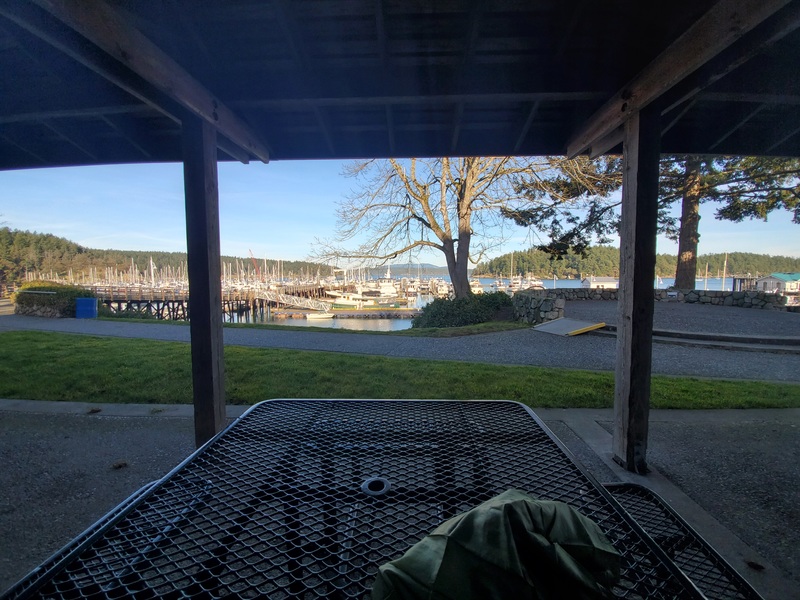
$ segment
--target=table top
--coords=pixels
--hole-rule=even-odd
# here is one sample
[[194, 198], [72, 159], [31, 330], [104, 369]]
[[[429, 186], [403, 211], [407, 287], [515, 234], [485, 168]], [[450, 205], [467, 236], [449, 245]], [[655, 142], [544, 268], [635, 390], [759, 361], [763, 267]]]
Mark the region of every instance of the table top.
[[623, 556], [622, 580], [612, 592], [620, 598], [687, 598], [703, 596], [608, 493], [575, 460], [532, 411], [519, 403], [498, 401], [334, 400], [270, 400], [256, 405], [161, 480], [116, 509], [12, 589], [7, 598], [42, 596], [53, 598], [177, 597], [366, 598], [379, 565], [398, 557], [446, 519], [467, 510], [508, 489], [518, 489], [540, 499], [565, 501], [596, 522]]

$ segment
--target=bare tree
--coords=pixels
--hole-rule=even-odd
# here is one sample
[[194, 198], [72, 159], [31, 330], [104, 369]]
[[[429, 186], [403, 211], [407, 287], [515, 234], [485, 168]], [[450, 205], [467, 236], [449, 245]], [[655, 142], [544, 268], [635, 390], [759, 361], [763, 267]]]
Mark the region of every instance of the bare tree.
[[[514, 178], [544, 167], [526, 159], [507, 157], [465, 157], [425, 159], [360, 161], [347, 165], [345, 174], [357, 181], [356, 190], [340, 203], [337, 212], [337, 235], [334, 242], [320, 242], [316, 255], [318, 259], [374, 260], [384, 263], [406, 253], [411, 255], [426, 248], [436, 249], [444, 254], [456, 298], [470, 295], [468, 268], [470, 262], [477, 263], [487, 251], [503, 242], [503, 222], [500, 209], [511, 207], [520, 197], [513, 185]], [[337, 245], [349, 243], [356, 245], [348, 248]]]
[[521, 227], [529, 227], [545, 235], [547, 239], [536, 247], [554, 257], [563, 257], [569, 250], [583, 254], [592, 243], [610, 243], [613, 236], [618, 233], [620, 199], [612, 194], [622, 187], [622, 162], [620, 157], [606, 156], [591, 160], [583, 156], [572, 159], [556, 156], [542, 158], [548, 168], [530, 173], [516, 181], [516, 189], [527, 200], [516, 207], [501, 209], [503, 216], [512, 220]]

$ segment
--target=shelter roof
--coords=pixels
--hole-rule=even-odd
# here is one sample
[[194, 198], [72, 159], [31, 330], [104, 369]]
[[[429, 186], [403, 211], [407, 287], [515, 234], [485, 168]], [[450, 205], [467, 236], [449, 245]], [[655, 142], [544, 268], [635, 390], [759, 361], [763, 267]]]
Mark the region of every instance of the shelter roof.
[[773, 273], [769, 276], [786, 282], [800, 281], [800, 273]]
[[[210, 95], [191, 100], [216, 119], [219, 106], [230, 110], [275, 160], [458, 155], [564, 154], [578, 130], [610, 99], [643, 72], [715, 5], [714, 0], [536, 0], [437, 0], [228, 0], [108, 0], [115, 14], [163, 53], [168, 61], [154, 63], [169, 81], [166, 88], [128, 68], [137, 60], [154, 61], [139, 40], [113, 55], [56, 15], [65, 0], [11, 0], [0, 7], [0, 169], [88, 164], [181, 161], [180, 122], [186, 109], [172, 93], [185, 84], [173, 66]], [[657, 102], [662, 118], [662, 152], [800, 156], [800, 35], [797, 30], [798, 1], [763, 1], [780, 7], [702, 65], [669, 87]], [[260, 154], [222, 138], [219, 160], [253, 159]], [[682, 62], [681, 54], [671, 54], [668, 62]], [[106, 26], [107, 19], [101, 15], [94, 25]]]

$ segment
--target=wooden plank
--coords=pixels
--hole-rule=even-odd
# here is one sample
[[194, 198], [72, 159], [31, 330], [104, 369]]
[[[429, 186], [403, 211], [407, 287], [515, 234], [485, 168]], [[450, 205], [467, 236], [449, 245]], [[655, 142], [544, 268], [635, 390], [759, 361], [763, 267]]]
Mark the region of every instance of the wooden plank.
[[195, 438], [198, 447], [210, 439], [225, 426], [224, 372], [220, 264], [219, 209], [216, 152], [216, 132], [210, 124], [195, 117], [186, 117], [182, 126], [187, 237], [193, 393], [195, 412]]
[[76, 2], [69, 0], [33, 0], [36, 4], [92, 42], [162, 92], [196, 115], [213, 125], [226, 138], [266, 163], [269, 159], [269, 151], [250, 128], [218, 98], [197, 81], [167, 54], [136, 29], [124, 21], [117, 12], [102, 0], [83, 0]]
[[652, 329], [654, 305], [653, 284], [655, 273], [658, 200], [659, 147], [660, 143], [658, 111], [652, 108], [633, 115], [626, 124], [623, 146], [624, 160], [620, 254], [620, 281], [618, 311], [615, 387], [615, 420], [613, 440], [614, 459], [630, 471], [643, 474], [647, 471], [646, 458], [649, 410], [652, 344]]
[[533, 326], [536, 331], [567, 337], [575, 336], [604, 327], [607, 325], [603, 322], [596, 323], [563, 317], [546, 322]]
[[682, 35], [605, 104], [572, 138], [567, 147], [567, 155], [573, 157], [585, 151], [596, 141], [623, 124], [626, 119], [648, 105], [682, 80], [715, 57], [769, 17], [788, 4], [792, 0], [720, 0]]

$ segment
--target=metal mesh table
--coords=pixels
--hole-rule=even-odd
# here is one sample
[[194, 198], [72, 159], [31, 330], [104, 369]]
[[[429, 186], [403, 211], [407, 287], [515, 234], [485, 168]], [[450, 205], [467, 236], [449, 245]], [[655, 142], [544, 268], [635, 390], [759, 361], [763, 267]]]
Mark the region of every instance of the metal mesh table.
[[627, 483], [603, 484], [633, 517], [680, 568], [684, 571], [709, 599], [720, 600], [760, 600], [761, 596], [677, 513], [656, 493], [640, 485]]
[[620, 598], [691, 598], [703, 595], [600, 484], [572, 460], [571, 455], [528, 408], [512, 402], [333, 400], [272, 400], [255, 406], [163, 479], [109, 515], [8, 592], [7, 597], [88, 598], [343, 598], [367, 598], [378, 566], [399, 556], [443, 521], [513, 487], [540, 498], [567, 502], [598, 523], [623, 557], [622, 581], [613, 591]]

